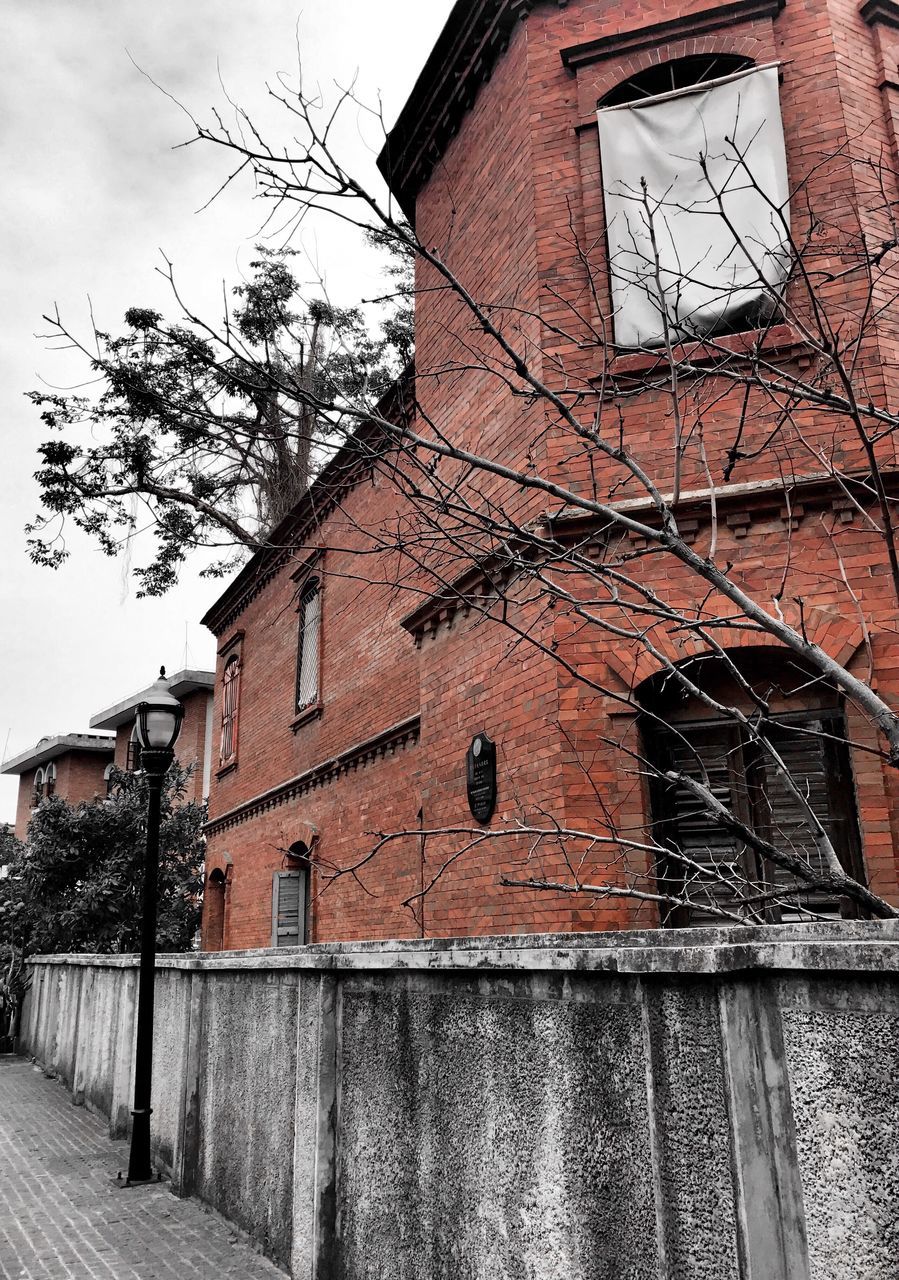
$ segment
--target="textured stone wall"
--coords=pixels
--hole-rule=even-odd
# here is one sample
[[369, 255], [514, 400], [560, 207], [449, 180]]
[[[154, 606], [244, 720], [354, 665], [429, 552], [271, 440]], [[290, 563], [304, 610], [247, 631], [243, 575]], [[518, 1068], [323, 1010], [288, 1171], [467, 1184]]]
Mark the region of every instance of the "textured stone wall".
[[[772, 928], [329, 945], [278, 952], [162, 957], [159, 966], [153, 1120], [156, 1157], [182, 1194], [197, 1194], [242, 1227], [296, 1277], [348, 1280], [854, 1280], [896, 1280], [899, 1241], [899, 925], [841, 924]], [[53, 957], [34, 962], [22, 1047], [70, 1084], [78, 1100], [108, 1116], [118, 1135], [126, 1125], [136, 976], [132, 957]]]

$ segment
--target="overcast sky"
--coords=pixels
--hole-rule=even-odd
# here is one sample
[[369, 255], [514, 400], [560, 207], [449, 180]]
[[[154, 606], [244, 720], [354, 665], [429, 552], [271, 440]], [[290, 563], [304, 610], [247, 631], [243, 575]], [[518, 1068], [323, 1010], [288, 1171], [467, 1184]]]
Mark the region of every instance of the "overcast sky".
[[[84, 332], [90, 301], [99, 326], [117, 330], [129, 305], [153, 306], [171, 316], [174, 305], [157, 273], [161, 249], [173, 261], [185, 295], [198, 307], [220, 307], [223, 279], [235, 284], [247, 267], [263, 212], [247, 185], [235, 189], [205, 212], [197, 213], [225, 176], [222, 156], [198, 146], [173, 149], [191, 133], [185, 117], [134, 67], [132, 60], [199, 116], [226, 105], [218, 75], [233, 98], [257, 113], [271, 130], [284, 130], [266, 98], [265, 81], [296, 70], [298, 41], [307, 83], [345, 83], [356, 73], [367, 100], [381, 95], [388, 123], [393, 122], [451, 7], [451, 0], [311, 0], [303, 7], [281, 0], [78, 0], [21, 0], [7, 10], [0, 60], [0, 113], [4, 157], [0, 212], [0, 408], [3, 437], [0, 495], [2, 565], [0, 755], [8, 759], [46, 735], [87, 730], [90, 715], [149, 683], [159, 665], [212, 667], [215, 645], [198, 620], [223, 586], [186, 574], [180, 587], [161, 600], [137, 600], [126, 558], [111, 561], [78, 535], [69, 539], [70, 560], [58, 571], [37, 568], [27, 559], [23, 526], [37, 509], [36, 446], [48, 434], [23, 392], [46, 385], [70, 385], [83, 371], [40, 339], [42, 315], [57, 305], [67, 321]], [[305, 229], [300, 247], [316, 259], [335, 301], [350, 302], [371, 289], [370, 268], [325, 223]], [[370, 165], [375, 137], [363, 127], [345, 137], [357, 165]], [[0, 777], [0, 820], [13, 820], [17, 779]]]

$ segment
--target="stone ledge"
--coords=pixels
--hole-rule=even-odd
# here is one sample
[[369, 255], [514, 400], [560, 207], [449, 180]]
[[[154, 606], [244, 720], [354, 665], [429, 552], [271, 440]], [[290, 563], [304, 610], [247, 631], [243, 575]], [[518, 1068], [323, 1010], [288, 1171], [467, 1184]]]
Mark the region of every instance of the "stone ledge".
[[[200, 971], [452, 971], [589, 972], [639, 975], [736, 973], [754, 970], [799, 970], [815, 972], [899, 973], [899, 925], [899, 921], [842, 923], [582, 934], [513, 935], [456, 939], [396, 940], [381, 942], [328, 943], [290, 949], [159, 955], [158, 970]], [[114, 968], [137, 968], [138, 957], [130, 955], [59, 955], [34, 957], [30, 965]]]

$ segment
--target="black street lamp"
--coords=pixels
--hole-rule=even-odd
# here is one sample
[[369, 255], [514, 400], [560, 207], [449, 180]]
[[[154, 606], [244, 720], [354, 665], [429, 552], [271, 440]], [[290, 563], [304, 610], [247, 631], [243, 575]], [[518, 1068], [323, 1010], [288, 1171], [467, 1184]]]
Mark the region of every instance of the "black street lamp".
[[174, 757], [173, 749], [181, 726], [183, 707], [169, 692], [163, 666], [159, 678], [136, 709], [136, 733], [141, 749], [140, 766], [147, 779], [148, 795], [146, 853], [144, 867], [140, 961], [135, 1055], [133, 1123], [127, 1180], [129, 1184], [151, 1180], [153, 1176], [150, 1149], [150, 1133], [157, 901], [161, 791], [165, 774]]

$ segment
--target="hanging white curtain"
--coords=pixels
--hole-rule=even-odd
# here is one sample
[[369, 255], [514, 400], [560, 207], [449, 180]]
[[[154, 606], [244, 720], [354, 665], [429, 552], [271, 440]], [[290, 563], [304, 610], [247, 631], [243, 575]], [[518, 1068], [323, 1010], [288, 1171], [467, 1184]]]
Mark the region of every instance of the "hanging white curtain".
[[776, 65], [769, 65], [646, 100], [598, 110], [598, 116], [616, 344], [629, 347], [657, 346], [665, 342], [666, 325], [673, 340], [750, 327], [773, 315], [790, 265], [788, 187]]

